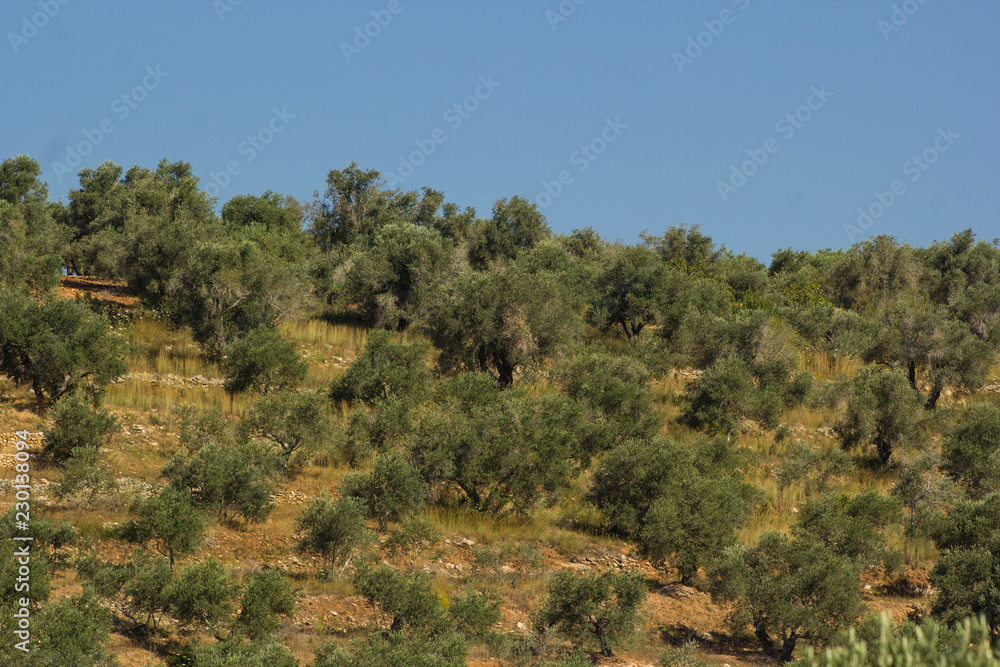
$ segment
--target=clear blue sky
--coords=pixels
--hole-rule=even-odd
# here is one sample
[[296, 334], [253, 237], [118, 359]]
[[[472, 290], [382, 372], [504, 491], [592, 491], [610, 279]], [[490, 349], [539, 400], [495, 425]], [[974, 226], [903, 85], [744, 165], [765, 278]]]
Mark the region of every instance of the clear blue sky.
[[[778, 248], [845, 247], [872, 234], [885, 233], [920, 246], [971, 226], [982, 238], [1000, 236], [1000, 2], [994, 0], [715, 0], [626, 2], [622, 0], [279, 2], [277, 0], [5, 0], [0, 6], [0, 155], [28, 154], [41, 161], [52, 198], [65, 198], [80, 169], [106, 161], [155, 167], [161, 158], [189, 161], [204, 185], [230, 183], [218, 189], [220, 204], [239, 193], [259, 194], [270, 189], [305, 201], [324, 188], [327, 172], [352, 162], [390, 174], [405, 160], [402, 187], [442, 189], [449, 200], [488, 216], [495, 199], [521, 194], [539, 203], [555, 231], [584, 227], [633, 243], [645, 228], [660, 234], [668, 225], [698, 224], [719, 243], [765, 260]], [[876, 191], [887, 205], [881, 215], [853, 231], [860, 207], [881, 213]], [[90, 154], [75, 162], [67, 146]]]

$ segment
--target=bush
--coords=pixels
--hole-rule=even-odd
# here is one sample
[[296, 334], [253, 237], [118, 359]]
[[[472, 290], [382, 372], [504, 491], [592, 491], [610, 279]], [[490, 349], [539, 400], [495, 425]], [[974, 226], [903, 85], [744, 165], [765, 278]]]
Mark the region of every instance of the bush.
[[931, 531], [935, 544], [943, 553], [931, 574], [931, 582], [940, 590], [932, 612], [950, 625], [966, 617], [982, 614], [994, 640], [1000, 637], [1000, 492], [995, 492], [981, 501], [966, 501], [956, 504], [947, 516], [941, 516]]
[[430, 379], [426, 358], [427, 348], [425, 344], [419, 343], [404, 344], [392, 342], [392, 334], [382, 329], [369, 332], [364, 351], [344, 374], [337, 378], [332, 384], [329, 395], [333, 401], [360, 402], [367, 404], [382, 403], [392, 398], [413, 398], [426, 387]]
[[357, 568], [353, 580], [356, 591], [381, 612], [386, 631], [396, 633], [405, 629], [435, 634], [443, 630], [447, 623], [439, 596], [434, 590], [430, 577], [423, 573], [412, 576], [405, 575], [384, 564], [376, 568], [363, 564]]
[[714, 599], [731, 601], [733, 605], [728, 621], [733, 633], [740, 633], [749, 627], [768, 654], [778, 656], [785, 661], [790, 660], [800, 638], [823, 644], [859, 616], [864, 607], [859, 582], [859, 568], [847, 557], [835, 553], [819, 541], [807, 539], [792, 540], [782, 533], [766, 532], [755, 547], [736, 546], [729, 548], [712, 573]]
[[272, 442], [279, 447], [287, 465], [293, 454], [301, 450], [312, 450], [328, 439], [333, 428], [326, 403], [319, 394], [303, 391], [279, 390], [261, 397], [247, 408], [239, 428], [243, 435], [263, 438]]
[[192, 503], [189, 493], [165, 486], [158, 494], [140, 502], [136, 508], [137, 518], [126, 523], [122, 528], [122, 537], [129, 541], [142, 543], [154, 540], [159, 552], [168, 557], [171, 571], [173, 569], [175, 557], [192, 553], [200, 546], [205, 528], [204, 519]]
[[944, 468], [951, 477], [963, 485], [973, 499], [980, 499], [1000, 487], [1000, 408], [986, 404], [967, 406], [943, 444]]
[[269, 458], [260, 448], [246, 442], [236, 447], [226, 448], [208, 442], [192, 457], [184, 450], [178, 451], [172, 460], [161, 472], [173, 488], [189, 492], [197, 507], [217, 511], [224, 522], [230, 514], [242, 516], [246, 521], [253, 523], [265, 521], [274, 507], [270, 497], [272, 485], [268, 475]]
[[698, 379], [689, 384], [686, 394], [687, 404], [680, 418], [681, 422], [695, 429], [701, 429], [711, 434], [726, 434], [739, 428], [738, 418], [754, 418], [770, 428], [777, 425], [781, 406], [780, 397], [758, 389], [748, 366], [740, 357], [730, 356], [718, 360], [706, 369]]
[[225, 641], [196, 648], [191, 655], [191, 667], [299, 667], [299, 663], [294, 654], [278, 642], [246, 642], [229, 638]]
[[293, 389], [307, 377], [308, 364], [302, 359], [293, 343], [284, 338], [275, 327], [260, 326], [226, 346], [220, 366], [226, 376], [224, 387], [227, 392], [234, 393], [251, 390], [264, 395], [275, 389]]
[[213, 556], [205, 561], [188, 565], [165, 587], [164, 594], [167, 601], [168, 613], [183, 625], [194, 627], [203, 626], [218, 635], [217, 631], [222, 622], [229, 619], [233, 612], [232, 602], [237, 593], [237, 587], [228, 580], [223, 567]]
[[725, 438], [699, 442], [694, 446], [682, 446], [664, 438], [657, 438], [650, 441], [631, 441], [607, 454], [595, 474], [590, 498], [602, 512], [615, 532], [637, 543], [641, 552], [657, 564], [672, 562], [678, 567], [683, 583], [690, 583], [699, 566], [735, 542], [735, 531], [751, 514], [760, 496], [753, 488], [734, 475], [735, 455]]
[[103, 408], [88, 405], [78, 394], [70, 394], [60, 399], [50, 411], [54, 422], [53, 427], [44, 433], [42, 456], [53, 463], [62, 464], [69, 460], [77, 448], [98, 450], [107, 443], [109, 437], [120, 429], [119, 421]]
[[955, 634], [950, 633], [931, 617], [916, 625], [909, 623], [901, 626], [894, 623], [888, 613], [883, 612], [879, 618], [877, 634], [871, 637], [860, 636], [852, 627], [847, 636], [822, 652], [818, 652], [811, 646], [806, 647], [802, 658], [792, 663], [793, 667], [879, 667], [883, 665], [912, 665], [916, 667], [997, 667], [1000, 663], [1000, 652], [992, 648], [987, 625], [980, 619], [965, 619], [957, 625]]
[[901, 519], [901, 502], [896, 498], [885, 495], [873, 489], [868, 489], [852, 497], [844, 495], [827, 495], [809, 500], [801, 506], [793, 532], [796, 536], [817, 540], [834, 553], [848, 557], [864, 569], [868, 569], [881, 566], [890, 572], [900, 563], [901, 555], [888, 547], [884, 533], [886, 529], [899, 523]]
[[845, 413], [836, 425], [836, 431], [846, 449], [872, 444], [875, 448], [879, 460], [883, 465], [888, 464], [895, 447], [914, 438], [923, 412], [923, 401], [919, 393], [911, 387], [905, 374], [897, 370], [879, 371], [866, 367], [861, 369], [851, 382], [851, 392]]
[[357, 641], [351, 645], [350, 650], [333, 644], [325, 644], [318, 650], [313, 667], [427, 667], [467, 667], [467, 647], [460, 634], [448, 633], [440, 637], [430, 638], [414, 637], [404, 633], [390, 633], [383, 635], [372, 633], [367, 642]]
[[281, 622], [278, 616], [283, 615], [290, 618], [294, 614], [296, 596], [291, 587], [288, 578], [277, 570], [266, 570], [251, 575], [250, 580], [243, 593], [240, 613], [235, 622], [236, 629], [243, 635], [253, 641], [263, 640], [279, 629]]
[[31, 636], [27, 654], [13, 648], [21, 640], [13, 634], [13, 623], [5, 623], [1, 635], [7, 648], [0, 656], [1, 666], [49, 667], [55, 665], [62, 667], [114, 667], [118, 664], [115, 655], [105, 649], [112, 623], [110, 613], [104, 608], [91, 590], [85, 588], [82, 593], [47, 605], [33, 615], [31, 619]]
[[332, 501], [324, 492], [321, 496], [312, 500], [296, 519], [296, 532], [301, 533], [296, 545], [297, 551], [314, 553], [318, 555], [330, 565], [329, 577], [332, 577], [336, 568], [340, 566], [339, 576], [350, 562], [355, 552], [368, 538], [368, 532], [364, 526], [364, 506], [352, 498], [342, 497]]
[[377, 457], [372, 470], [369, 474], [357, 472], [345, 476], [341, 488], [341, 496], [356, 498], [366, 509], [368, 516], [377, 520], [380, 530], [384, 531], [387, 522], [398, 522], [404, 515], [422, 508], [426, 495], [426, 487], [418, 471], [398, 452], [393, 452]]
[[568, 570], [562, 570], [552, 576], [547, 585], [547, 598], [535, 621], [536, 628], [556, 627], [574, 641], [587, 644], [594, 640], [604, 657], [613, 657], [612, 647], [630, 635], [636, 623], [638, 609], [645, 597], [646, 591], [645, 583], [640, 573], [608, 573], [579, 577]]
[[0, 373], [8, 375], [16, 384], [32, 387], [39, 407], [44, 410], [53, 402], [78, 390], [98, 391], [112, 380], [126, 373], [121, 340], [108, 334], [110, 326], [107, 318], [93, 314], [87, 306], [70, 300], [52, 298], [40, 303], [28, 296], [0, 287]]

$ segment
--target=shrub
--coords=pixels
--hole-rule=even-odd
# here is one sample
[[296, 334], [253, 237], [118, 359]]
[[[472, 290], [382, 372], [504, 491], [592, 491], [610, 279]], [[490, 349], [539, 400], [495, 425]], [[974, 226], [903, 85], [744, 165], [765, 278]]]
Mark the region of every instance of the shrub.
[[192, 553], [200, 546], [205, 528], [203, 517], [191, 502], [190, 495], [186, 492], [165, 486], [158, 494], [140, 502], [136, 509], [137, 518], [126, 523], [122, 528], [122, 537], [129, 541], [142, 543], [153, 541], [160, 553], [168, 557], [171, 571], [173, 569], [175, 557]]
[[13, 647], [20, 639], [14, 639], [13, 624], [4, 624], [4, 631], [0, 633], [8, 647], [0, 659], [0, 665], [8, 666], [45, 667], [56, 665], [63, 667], [114, 667], [118, 664], [114, 655], [105, 649], [112, 623], [110, 613], [104, 608], [91, 590], [85, 588], [82, 593], [47, 605], [31, 617], [31, 635], [28, 653], [22, 653]]
[[836, 426], [837, 433], [846, 449], [872, 444], [876, 450], [878, 458], [883, 465], [888, 464], [895, 447], [915, 437], [922, 413], [923, 401], [919, 393], [911, 387], [906, 376], [900, 370], [878, 371], [865, 367], [860, 370], [851, 383], [852, 387], [846, 411]]
[[779, 656], [784, 661], [790, 660], [800, 638], [823, 644], [859, 616], [863, 608], [859, 582], [859, 569], [848, 557], [837, 554], [819, 541], [806, 539], [792, 540], [782, 533], [766, 532], [755, 547], [732, 546], [713, 570], [713, 598], [730, 601], [734, 604], [728, 620], [733, 633], [740, 633], [749, 627], [768, 654]]
[[269, 458], [262, 450], [251, 443], [243, 443], [236, 447], [221, 447], [208, 442], [193, 457], [184, 450], [178, 451], [172, 460], [161, 472], [173, 488], [189, 492], [197, 507], [218, 511], [222, 520], [226, 520], [230, 514], [239, 515], [251, 523], [265, 521], [274, 507], [271, 498], [272, 485], [268, 475]]
[[303, 391], [279, 390], [261, 397], [248, 408], [240, 425], [241, 434], [267, 439], [279, 447], [287, 465], [293, 454], [301, 450], [312, 450], [329, 438], [333, 427], [325, 402], [319, 394]]
[[386, 522], [398, 522], [402, 516], [421, 508], [426, 497], [426, 487], [418, 471], [398, 452], [391, 452], [377, 458], [371, 472], [367, 474], [357, 472], [347, 475], [342, 482], [341, 491], [342, 496], [355, 498], [366, 508], [368, 516], [377, 520], [380, 530], [385, 530]]
[[188, 565], [165, 587], [164, 594], [167, 601], [168, 613], [183, 625], [195, 627], [203, 626], [217, 634], [218, 627], [233, 614], [232, 602], [237, 593], [237, 587], [227, 579], [223, 566], [213, 556], [205, 561]]
[[331, 400], [352, 403], [356, 401], [368, 404], [381, 403], [393, 398], [413, 398], [429, 383], [430, 375], [426, 364], [427, 346], [421, 343], [402, 344], [392, 342], [392, 334], [383, 330], [376, 330], [369, 333], [364, 351], [344, 374], [337, 378], [332, 384], [329, 394]]
[[119, 421], [105, 409], [87, 404], [80, 395], [75, 393], [63, 397], [53, 407], [51, 413], [54, 422], [53, 427], [44, 433], [42, 456], [51, 462], [62, 464], [69, 460], [77, 448], [98, 450], [107, 443], [110, 436], [120, 429]]
[[275, 327], [260, 326], [226, 346], [220, 366], [226, 376], [224, 387], [227, 392], [234, 393], [251, 390], [264, 395], [275, 389], [293, 389], [307, 377], [308, 364], [302, 359], [293, 343], [284, 338]]
[[994, 490], [1000, 487], [1000, 409], [989, 404], [970, 405], [964, 410], [943, 444], [944, 468], [952, 478], [961, 483], [973, 499], [981, 499]]
[[603, 656], [610, 658], [613, 654], [612, 647], [630, 635], [636, 623], [638, 609], [645, 597], [646, 590], [643, 578], [637, 573], [608, 573], [579, 577], [567, 569], [553, 574], [548, 583], [546, 600], [535, 621], [536, 628], [556, 627], [574, 641], [586, 644], [595, 641]]
[[918, 625], [907, 623], [901, 626], [894, 623], [885, 611], [879, 617], [877, 633], [869, 638], [851, 628], [847, 636], [820, 653], [811, 646], [806, 647], [802, 658], [791, 664], [795, 667], [878, 667], [882, 665], [901, 665], [953, 667], [997, 667], [1000, 663], [1000, 652], [992, 648], [986, 624], [980, 618], [965, 619], [956, 626], [956, 633], [950, 633], [933, 618], [926, 619]]
[[994, 640], [1000, 635], [1000, 534], [1000, 492], [995, 492], [981, 501], [965, 501], [956, 504], [947, 516], [942, 516], [931, 530], [935, 544], [943, 553], [931, 574], [932, 583], [940, 590], [932, 612], [951, 625], [966, 617], [982, 614]]
[[390, 632], [399, 632], [406, 628], [434, 634], [444, 629], [447, 620], [443, 613], [441, 600], [433, 588], [431, 578], [422, 572], [412, 577], [405, 575], [384, 564], [372, 569], [368, 564], [362, 564], [356, 570], [353, 580], [356, 591], [381, 612], [386, 629]]
[[0, 288], [0, 372], [10, 377], [15, 383], [32, 387], [39, 407], [44, 410], [53, 402], [78, 390], [98, 391], [112, 380], [126, 373], [121, 340], [109, 334], [109, 323], [106, 317], [93, 314], [87, 306], [70, 300], [53, 298], [40, 303], [28, 296], [6, 288]]
[[354, 499], [342, 497], [332, 501], [325, 493], [321, 496], [312, 500], [296, 519], [296, 532], [301, 533], [296, 545], [297, 551], [315, 553], [325, 560], [330, 566], [329, 576], [332, 577], [336, 568], [340, 566], [339, 576], [350, 562], [355, 552], [368, 538], [368, 533], [364, 526], [364, 506]]
[[235, 622], [236, 629], [251, 640], [258, 641], [265, 639], [277, 630], [282, 625], [278, 615], [292, 617], [295, 607], [295, 595], [286, 576], [277, 570], [266, 570], [251, 575], [250, 580], [243, 593], [240, 613]]

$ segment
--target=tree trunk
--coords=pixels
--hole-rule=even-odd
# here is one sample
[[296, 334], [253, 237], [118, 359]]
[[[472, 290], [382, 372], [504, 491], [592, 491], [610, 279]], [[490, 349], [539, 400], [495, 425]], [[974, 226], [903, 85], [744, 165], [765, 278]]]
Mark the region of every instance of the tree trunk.
[[908, 369], [908, 379], [910, 384], [913, 389], [917, 390], [916, 377], [916, 364], [915, 360], [909, 360], [907, 365]]
[[783, 641], [782, 649], [780, 657], [785, 662], [791, 661], [796, 645], [798, 637], [797, 633], [793, 632]]
[[943, 391], [944, 385], [940, 381], [936, 381], [925, 405], [925, 409], [932, 410], [936, 409], [936, 404]]
[[510, 389], [513, 385], [513, 376], [515, 367], [514, 365], [502, 360], [497, 360], [496, 364], [498, 373], [498, 378], [497, 385], [500, 390], [505, 390]]
[[773, 641], [769, 636], [767, 632], [761, 629], [755, 629], [755, 636], [761, 644], [766, 655], [773, 655], [774, 651], [774, 646]]

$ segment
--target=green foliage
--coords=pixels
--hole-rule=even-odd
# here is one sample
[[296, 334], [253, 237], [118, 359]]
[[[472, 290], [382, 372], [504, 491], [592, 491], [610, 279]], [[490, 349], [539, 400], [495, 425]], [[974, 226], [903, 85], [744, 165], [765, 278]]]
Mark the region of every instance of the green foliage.
[[367, 511], [368, 516], [377, 520], [380, 530], [384, 531], [387, 522], [397, 522], [404, 516], [421, 508], [426, 498], [426, 487], [418, 471], [397, 450], [377, 457], [370, 473], [353, 472], [346, 476], [342, 482], [341, 491], [342, 496], [355, 498]]
[[241, 432], [245, 435], [265, 439], [277, 445], [287, 464], [294, 453], [303, 450], [310, 451], [329, 439], [333, 426], [328, 410], [327, 403], [321, 395], [306, 391], [280, 390], [263, 396], [248, 407], [240, 425]]
[[411, 399], [419, 395], [429, 382], [430, 376], [426, 363], [427, 348], [422, 343], [393, 343], [391, 333], [384, 331], [371, 331], [368, 336], [364, 351], [345, 373], [335, 380], [330, 390], [330, 398], [335, 401], [360, 402], [368, 404], [383, 403], [393, 398]]
[[740, 633], [749, 627], [768, 654], [777, 655], [784, 661], [790, 660], [800, 638], [821, 644], [829, 640], [838, 631], [855, 620], [863, 609], [859, 583], [859, 568], [850, 558], [833, 552], [819, 541], [808, 539], [792, 540], [780, 533], [766, 532], [755, 547], [734, 546], [729, 548], [712, 573], [714, 599], [731, 601], [733, 605], [728, 621], [734, 633]]
[[430, 577], [423, 573], [411, 576], [403, 574], [384, 564], [374, 569], [364, 562], [356, 569], [353, 580], [355, 588], [366, 600], [380, 611], [387, 630], [396, 633], [405, 629], [433, 635], [443, 630], [446, 624], [441, 600], [434, 590]]
[[734, 475], [735, 455], [725, 439], [702, 442], [687, 448], [662, 437], [648, 441], [631, 441], [607, 453], [595, 474], [590, 497], [608, 520], [612, 529], [628, 539], [636, 541], [641, 553], [660, 566], [671, 562], [677, 567], [685, 584], [690, 582], [700, 566], [735, 542], [735, 530], [750, 517], [760, 496], [753, 488]]
[[495, 374], [498, 386], [505, 389], [513, 385], [515, 371], [538, 363], [578, 337], [581, 323], [579, 315], [565, 298], [565, 291], [557, 277], [548, 272], [526, 273], [516, 268], [493, 271], [466, 270], [446, 281], [428, 304], [425, 325], [428, 336], [441, 353], [437, 363], [444, 372], [471, 370]]
[[671, 646], [666, 649], [659, 659], [659, 664], [663, 667], [709, 667], [710, 663], [706, 661], [698, 656], [698, 644], [692, 640], [678, 647]]
[[449, 266], [454, 251], [452, 243], [435, 230], [407, 223], [391, 223], [378, 230], [369, 243], [358, 244], [351, 256], [351, 263], [345, 277], [345, 291], [350, 302], [356, 304], [362, 320], [371, 325], [401, 331], [416, 319], [422, 307]]
[[223, 223], [234, 227], [260, 225], [268, 231], [277, 231], [299, 233], [304, 219], [304, 209], [293, 197], [280, 195], [268, 190], [262, 196], [238, 195], [229, 200], [220, 211]]
[[620, 246], [612, 249], [605, 255], [596, 282], [597, 296], [588, 309], [588, 321], [606, 332], [617, 325], [629, 340], [639, 335], [645, 326], [656, 322], [658, 312], [662, 309], [662, 303], [667, 284], [666, 266], [661, 262], [655, 251], [643, 246]]
[[1000, 408], [987, 404], [971, 404], [964, 409], [942, 445], [943, 467], [951, 477], [961, 484], [973, 499], [981, 499], [1000, 486]]
[[[555, 365], [553, 374], [566, 395], [580, 403], [586, 411], [588, 424], [596, 428], [586, 441], [596, 443], [595, 451], [584, 451], [580, 455], [592, 455], [613, 447], [631, 438], [650, 437], [657, 431], [658, 420], [648, 388], [649, 374], [645, 367], [637, 361], [613, 356], [605, 350], [597, 348], [586, 348]], [[588, 459], [583, 456], [584, 466]]]
[[532, 248], [552, 234], [544, 216], [538, 210], [537, 205], [519, 196], [508, 199], [500, 199], [494, 204], [492, 218], [473, 228], [469, 251], [469, 261], [476, 269], [485, 269], [494, 261], [504, 262], [514, 259], [521, 253]]
[[932, 612], [950, 625], [966, 617], [982, 615], [993, 639], [1000, 637], [1000, 493], [995, 492], [981, 501], [964, 501], [956, 504], [947, 516], [939, 517], [937, 524], [931, 528], [931, 534], [942, 555], [931, 573], [932, 583], [940, 590]]
[[402, 553], [407, 557], [411, 565], [411, 573], [416, 571], [418, 556], [427, 548], [440, 539], [440, 534], [433, 522], [416, 514], [410, 514], [403, 519], [398, 526], [391, 531], [382, 546], [390, 553]]
[[[0, 634], [6, 648], [0, 655], [0, 666], [7, 667], [21, 666], [38, 667], [114, 667], [118, 664], [115, 655], [105, 649], [111, 626], [111, 615], [102, 606], [92, 591], [85, 588], [82, 593], [46, 605], [32, 615], [30, 621], [30, 641], [26, 642], [29, 652], [23, 653], [14, 646], [23, 639], [14, 635], [14, 623], [5, 623]], [[10, 619], [14, 610], [4, 609], [3, 613]]]
[[352, 644], [350, 650], [331, 644], [325, 644], [318, 650], [313, 667], [398, 667], [402, 665], [409, 667], [466, 667], [467, 647], [462, 637], [456, 633], [449, 633], [439, 637], [428, 639], [413, 636], [403, 633], [390, 633], [386, 636], [375, 634], [370, 635], [367, 643], [358, 640]]
[[883, 612], [878, 619], [875, 634], [864, 633], [851, 628], [847, 636], [837, 641], [821, 653], [808, 645], [803, 652], [803, 657], [793, 663], [794, 667], [878, 667], [884, 665], [911, 665], [915, 667], [996, 667], [1000, 664], [1000, 652], [992, 648], [987, 625], [979, 619], [964, 619], [956, 628], [956, 632], [950, 632], [931, 617], [916, 625], [909, 622], [903, 625], [894, 624], [887, 612]]
[[448, 614], [457, 629], [468, 637], [483, 640], [488, 640], [492, 637], [495, 627], [503, 617], [500, 607], [503, 597], [496, 591], [477, 591], [469, 590], [464, 593], [453, 598], [448, 609]]
[[873, 489], [867, 489], [852, 497], [831, 494], [811, 499], [802, 505], [792, 532], [797, 538], [817, 540], [835, 554], [848, 557], [864, 569], [869, 569], [881, 566], [891, 572], [900, 561], [900, 554], [888, 547], [884, 532], [901, 521], [901, 503], [897, 498], [885, 495]]
[[121, 428], [117, 419], [105, 409], [90, 405], [77, 394], [70, 394], [60, 399], [53, 407], [50, 415], [53, 420], [53, 427], [44, 433], [42, 456], [53, 463], [65, 463], [73, 454], [77, 448], [98, 450], [107, 443], [109, 437]]
[[290, 618], [294, 615], [296, 596], [287, 577], [277, 570], [265, 570], [252, 574], [243, 593], [240, 612], [234, 624], [238, 632], [253, 641], [262, 641], [278, 630], [281, 625], [279, 614]]
[[405, 194], [385, 189], [385, 183], [378, 170], [363, 170], [353, 162], [344, 170], [331, 170], [327, 177], [327, 188], [322, 199], [313, 203], [310, 232], [317, 245], [326, 252], [343, 247], [372, 234], [387, 224], [402, 220], [415, 202], [415, 195], [411, 193]]
[[122, 528], [122, 538], [132, 542], [142, 543], [153, 541], [160, 553], [168, 557], [171, 571], [176, 557], [193, 553], [201, 544], [205, 527], [204, 519], [199, 511], [192, 503], [189, 493], [168, 486], [160, 490], [159, 494], [140, 501], [135, 510], [138, 518], [125, 523]]
[[233, 613], [232, 602], [237, 593], [237, 586], [229, 581], [221, 563], [213, 557], [204, 561], [186, 566], [165, 588], [163, 593], [167, 601], [167, 609], [169, 614], [183, 625], [208, 628], [217, 634], [218, 629]]
[[644, 232], [641, 237], [645, 244], [652, 247], [658, 251], [663, 262], [690, 275], [711, 275], [718, 268], [717, 264], [726, 254], [725, 248], [716, 249], [712, 238], [702, 233], [700, 225], [687, 226], [682, 225], [669, 227], [662, 237], [656, 237]]
[[276, 641], [247, 642], [228, 637], [226, 641], [197, 647], [193, 652], [191, 666], [196, 667], [298, 667], [299, 663], [293, 653]]
[[0, 287], [0, 371], [18, 384], [30, 387], [41, 409], [64, 396], [84, 389], [96, 391], [127, 371], [122, 357], [122, 345], [118, 338], [110, 335], [108, 318], [93, 313], [83, 304], [63, 299], [49, 299], [39, 302], [26, 295]]
[[584, 644], [596, 643], [604, 657], [613, 656], [612, 647], [629, 637], [636, 623], [638, 609], [645, 597], [646, 587], [642, 576], [636, 573], [620, 573], [608, 572], [598, 575], [579, 577], [568, 570], [561, 570], [553, 575], [548, 582], [546, 600], [535, 621], [536, 628], [556, 627], [573, 641]]
[[272, 390], [293, 389], [304, 380], [308, 372], [308, 364], [301, 358], [294, 344], [286, 339], [274, 327], [260, 326], [226, 346], [220, 366], [226, 375], [225, 390], [230, 393], [242, 392], [250, 390], [265, 395]]
[[564, 408], [572, 407], [572, 402], [559, 397], [535, 399], [517, 391], [501, 392], [489, 375], [468, 373], [438, 383], [435, 404], [422, 416], [413, 439], [409, 456], [428, 484], [433, 501], [450, 488], [460, 490], [463, 500], [476, 510], [496, 513], [528, 511], [544, 492], [551, 492], [568, 485], [578, 440], [572, 428], [574, 421], [566, 421]]
[[270, 497], [272, 486], [268, 473], [271, 466], [270, 455], [260, 447], [245, 442], [233, 447], [221, 447], [209, 441], [193, 457], [184, 449], [178, 451], [161, 472], [173, 488], [189, 492], [195, 504], [200, 508], [217, 511], [223, 520], [227, 520], [231, 514], [241, 516], [250, 523], [265, 521], [274, 507]]
[[[29, 599], [29, 608], [35, 609], [38, 604], [48, 599], [50, 591], [50, 573], [64, 566], [67, 557], [64, 548], [76, 542], [76, 531], [67, 523], [56, 525], [39, 515], [39, 509], [33, 509], [27, 530], [18, 529], [17, 522], [22, 519], [16, 514], [24, 509], [14, 504], [0, 519], [0, 598], [0, 608], [11, 609], [23, 598]], [[19, 558], [24, 556], [26, 543], [30, 564], [30, 578], [25, 576], [20, 570]], [[13, 537], [32, 537], [31, 541], [15, 541]]]
[[346, 568], [356, 551], [370, 536], [364, 525], [364, 506], [352, 498], [342, 497], [332, 500], [324, 492], [321, 496], [313, 499], [296, 518], [296, 532], [301, 534], [296, 543], [296, 551], [317, 554], [330, 565], [329, 577], [333, 576], [335, 569], [340, 566], [340, 575]]
[[170, 602], [167, 592], [172, 580], [172, 573], [167, 559], [140, 548], [133, 552], [129, 561], [120, 565], [101, 560], [92, 548], [87, 552], [81, 553], [77, 563], [78, 576], [89, 583], [101, 597], [108, 599], [112, 607], [131, 621], [135, 629], [157, 627], [159, 617], [168, 609]]
[[883, 465], [888, 463], [896, 447], [915, 438], [917, 434], [923, 401], [919, 393], [911, 387], [905, 375], [898, 371], [877, 371], [869, 367], [861, 368], [851, 382], [851, 391], [845, 413], [837, 423], [836, 430], [844, 447], [848, 449], [869, 444], [874, 445], [878, 458]]
[[738, 418], [754, 418], [769, 426], [777, 426], [781, 402], [766, 400], [772, 397], [758, 390], [748, 367], [740, 357], [734, 356], [718, 360], [687, 387], [687, 403], [679, 420], [688, 426], [714, 434], [726, 434], [738, 429]]

